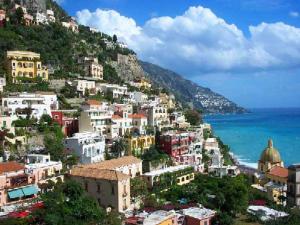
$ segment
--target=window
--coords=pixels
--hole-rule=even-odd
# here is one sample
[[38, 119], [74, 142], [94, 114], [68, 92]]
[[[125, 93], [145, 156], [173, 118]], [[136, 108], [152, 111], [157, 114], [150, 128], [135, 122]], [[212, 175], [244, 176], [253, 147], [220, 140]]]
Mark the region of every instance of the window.
[[204, 225], [208, 225], [208, 222], [206, 221], [204, 221]]
[[101, 185], [99, 184], [97, 184], [97, 192], [100, 193], [101, 191]]
[[114, 195], [115, 193], [114, 185], [112, 183], [111, 188], [111, 194]]
[[88, 181], [86, 181], [84, 185], [85, 185], [85, 190], [88, 191]]

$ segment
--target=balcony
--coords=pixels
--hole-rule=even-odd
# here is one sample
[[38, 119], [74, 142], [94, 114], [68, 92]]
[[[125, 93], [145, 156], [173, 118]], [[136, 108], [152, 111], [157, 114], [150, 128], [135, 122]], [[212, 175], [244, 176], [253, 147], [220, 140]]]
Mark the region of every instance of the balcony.
[[32, 180], [30, 183], [27, 175], [21, 175], [19, 176], [18, 176], [10, 178], [10, 184], [5, 185], [5, 188], [9, 188], [11, 189], [20, 187], [28, 185], [33, 184], [35, 183], [35, 179], [32, 179]]

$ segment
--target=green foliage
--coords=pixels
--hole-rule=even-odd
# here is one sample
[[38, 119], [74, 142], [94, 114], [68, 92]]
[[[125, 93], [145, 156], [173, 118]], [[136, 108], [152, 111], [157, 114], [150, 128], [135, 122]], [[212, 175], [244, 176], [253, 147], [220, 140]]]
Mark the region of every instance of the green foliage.
[[61, 92], [62, 95], [66, 98], [75, 98], [77, 96], [77, 92], [75, 87], [67, 85], [66, 86], [62, 88], [60, 92]]
[[103, 70], [103, 76], [104, 80], [108, 82], [109, 83], [121, 84], [122, 82], [121, 78], [118, 75], [116, 71], [111, 65], [107, 64], [105, 64]]
[[147, 185], [145, 181], [141, 178], [139, 177], [135, 177], [130, 180], [130, 189], [131, 197], [133, 198], [142, 197], [143, 200], [148, 193]]
[[85, 194], [83, 189], [80, 184], [79, 184], [74, 181], [68, 181], [68, 179], [65, 183], [55, 186], [54, 191], [45, 193], [42, 197], [43, 203], [44, 201], [45, 208], [36, 211], [34, 217], [37, 224], [53, 225], [76, 224], [80, 225], [91, 224], [96, 224], [101, 222], [106, 216], [104, 210], [100, 208], [95, 200]]
[[202, 124], [202, 118], [200, 113], [196, 110], [187, 110], [184, 114], [186, 118], [187, 122], [189, 122], [191, 125], [196, 126], [200, 124], [201, 122]]
[[128, 154], [127, 153], [128, 146], [126, 142], [123, 138], [119, 138], [119, 139], [113, 142], [111, 149], [112, 156], [116, 158], [122, 157], [124, 154]]
[[154, 146], [151, 146], [148, 151], [145, 151], [143, 155], [141, 157], [142, 160], [146, 162], [150, 162], [152, 166], [156, 167], [157, 166], [162, 163], [165, 164], [169, 164], [171, 160], [168, 154], [165, 153], [159, 150]]
[[239, 213], [244, 213], [248, 205], [249, 197], [248, 183], [247, 178], [241, 175], [236, 177], [226, 177], [220, 178], [210, 177], [206, 175], [199, 174], [195, 176], [195, 180], [191, 182], [187, 185], [179, 186], [175, 186], [171, 187], [168, 191], [160, 193], [161, 197], [169, 201], [179, 200], [177, 199], [185, 198], [189, 201], [200, 203], [209, 208], [212, 208], [224, 212], [233, 217]]

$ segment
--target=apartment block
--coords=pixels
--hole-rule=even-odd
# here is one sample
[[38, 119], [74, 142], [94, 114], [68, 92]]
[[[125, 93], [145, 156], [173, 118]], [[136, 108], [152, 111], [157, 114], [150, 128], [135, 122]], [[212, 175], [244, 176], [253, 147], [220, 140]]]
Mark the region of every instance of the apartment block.
[[18, 83], [22, 82], [22, 78], [32, 79], [39, 78], [46, 81], [48, 80], [48, 68], [42, 65], [42, 63], [40, 59], [40, 54], [32, 52], [26, 51], [7, 51], [6, 59], [7, 61], [7, 67], [8, 73], [11, 78], [13, 83]]

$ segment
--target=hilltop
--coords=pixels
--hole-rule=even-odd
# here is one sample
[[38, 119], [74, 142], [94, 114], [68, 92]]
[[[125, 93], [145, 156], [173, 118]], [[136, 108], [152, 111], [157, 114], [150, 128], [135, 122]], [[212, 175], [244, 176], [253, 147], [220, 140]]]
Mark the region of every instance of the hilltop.
[[[11, 50], [26, 50], [40, 53], [42, 61], [47, 65], [52, 73], [49, 79], [59, 79], [66, 78], [71, 79], [76, 76], [82, 74], [82, 70], [78, 63], [78, 59], [85, 56], [96, 57], [104, 68], [104, 79], [111, 83], [123, 83], [138, 78], [148, 77], [158, 87], [163, 88], [174, 94], [179, 101], [184, 105], [192, 105], [196, 108], [202, 109], [205, 113], [242, 113], [246, 111], [229, 100], [207, 88], [202, 87], [186, 79], [172, 71], [164, 69], [156, 65], [140, 61], [132, 50], [126, 47], [119, 46], [114, 38], [100, 31], [94, 32], [89, 27], [78, 25], [78, 32], [74, 33], [61, 25], [61, 22], [70, 20], [71, 18], [57, 3], [51, 0], [44, 0], [26, 1], [19, 1], [30, 10], [38, 8], [43, 11], [50, 8], [54, 11], [56, 22], [54, 23], [26, 26], [11, 22], [7, 23], [6, 26], [0, 29], [0, 75], [5, 73], [5, 52]], [[112, 46], [107, 44], [113, 44]]]

